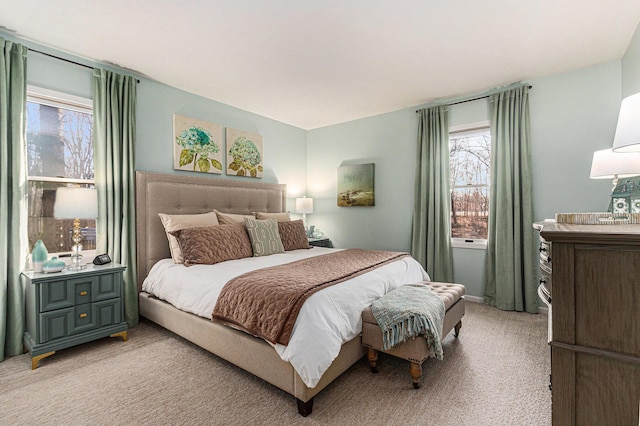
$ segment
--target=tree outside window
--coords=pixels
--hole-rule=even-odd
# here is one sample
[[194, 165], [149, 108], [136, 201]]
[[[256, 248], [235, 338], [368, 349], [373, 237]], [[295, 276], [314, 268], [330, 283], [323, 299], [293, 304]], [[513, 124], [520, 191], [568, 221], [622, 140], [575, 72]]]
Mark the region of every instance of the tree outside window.
[[490, 173], [491, 137], [489, 128], [484, 128], [450, 133], [449, 143], [450, 151], [451, 217], [451, 237], [468, 240], [487, 240], [488, 227]]
[[[57, 220], [53, 216], [56, 188], [69, 185], [92, 187], [94, 183], [94, 175], [91, 101], [87, 99], [84, 105], [63, 102], [65, 95], [60, 93], [54, 98], [30, 93], [26, 107], [27, 116], [26, 135], [27, 146], [28, 198], [29, 211], [28, 216], [29, 243], [31, 248], [37, 239], [42, 239], [50, 252], [61, 252], [70, 251], [72, 245], [71, 234], [74, 220]], [[81, 231], [84, 237], [83, 245], [86, 250], [95, 249], [95, 220], [81, 220]]]

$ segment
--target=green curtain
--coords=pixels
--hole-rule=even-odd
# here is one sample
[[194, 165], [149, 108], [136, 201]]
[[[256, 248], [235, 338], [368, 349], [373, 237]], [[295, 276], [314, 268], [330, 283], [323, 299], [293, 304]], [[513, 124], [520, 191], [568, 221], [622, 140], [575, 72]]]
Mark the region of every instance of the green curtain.
[[0, 57], [0, 279], [0, 362], [6, 357], [23, 353], [23, 337], [25, 320], [24, 313], [24, 296], [20, 278], [21, 271], [24, 267], [28, 250], [26, 221], [27, 202], [25, 146], [26, 88], [26, 64], [27, 48], [19, 44], [0, 38], [2, 53]]
[[138, 300], [136, 264], [135, 217], [135, 185], [134, 152], [136, 129], [136, 79], [130, 76], [126, 76], [102, 69], [94, 69], [93, 80], [93, 94], [95, 179], [98, 195], [99, 219], [97, 225], [97, 248], [100, 253], [108, 253], [113, 261], [126, 266], [124, 277], [124, 293], [125, 315], [129, 328], [138, 324]]
[[485, 303], [504, 310], [524, 311], [534, 313], [538, 313], [538, 302], [535, 278], [533, 215], [531, 158], [530, 151], [530, 127], [528, 93], [529, 89], [528, 84], [489, 96], [491, 112], [491, 129], [492, 139], [490, 205], [486, 263]]
[[437, 106], [427, 109], [419, 110], [418, 136], [417, 141], [415, 199], [413, 218], [411, 252], [413, 257], [423, 265], [433, 281], [446, 282], [453, 282], [453, 265], [451, 243], [450, 215], [451, 205], [449, 159], [448, 111], [446, 106]]

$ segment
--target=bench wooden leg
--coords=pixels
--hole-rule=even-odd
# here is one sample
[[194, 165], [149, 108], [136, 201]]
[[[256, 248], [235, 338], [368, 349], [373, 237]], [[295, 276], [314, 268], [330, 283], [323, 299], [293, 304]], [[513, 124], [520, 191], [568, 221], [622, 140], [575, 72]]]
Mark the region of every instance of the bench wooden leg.
[[371, 372], [373, 373], [377, 373], [378, 372], [377, 367], [378, 353], [375, 349], [371, 348], [368, 348], [367, 358], [369, 362]]
[[461, 320], [455, 325], [454, 330], [454, 336], [457, 338], [459, 336], [460, 330], [462, 326], [462, 322]]
[[422, 375], [422, 365], [416, 362], [411, 362], [409, 372], [413, 381], [413, 385], [414, 389], [419, 389], [420, 387], [420, 379]]

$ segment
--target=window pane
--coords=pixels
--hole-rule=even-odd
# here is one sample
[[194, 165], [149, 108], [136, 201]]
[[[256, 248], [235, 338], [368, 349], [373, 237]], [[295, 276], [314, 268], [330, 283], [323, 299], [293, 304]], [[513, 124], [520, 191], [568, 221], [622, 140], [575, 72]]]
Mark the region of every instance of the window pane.
[[[42, 239], [49, 252], [69, 252], [73, 243], [71, 239], [74, 219], [59, 220], [53, 217], [54, 206], [56, 193], [56, 188], [68, 185], [63, 183], [36, 181], [29, 181], [29, 211], [28, 222], [29, 248], [33, 246], [38, 239]], [[83, 238], [81, 242], [84, 250], [96, 250], [96, 219], [80, 219], [80, 225]]]
[[487, 233], [489, 202], [490, 170], [491, 141], [490, 130], [486, 128], [477, 130], [450, 134], [450, 143], [451, 203], [451, 220], [452, 238], [475, 239], [487, 239]]
[[458, 137], [455, 133], [450, 135], [450, 160], [451, 186], [470, 185], [477, 184], [490, 185], [490, 152], [491, 140], [489, 129], [484, 129], [471, 134], [466, 132]]
[[34, 102], [27, 102], [27, 136], [28, 176], [63, 177], [67, 178], [94, 179], [92, 132], [92, 114], [84, 112], [41, 104]]
[[477, 187], [469, 188], [463, 187], [453, 189], [452, 194], [452, 206], [451, 229], [452, 238], [479, 239], [487, 239], [488, 219], [489, 187]]

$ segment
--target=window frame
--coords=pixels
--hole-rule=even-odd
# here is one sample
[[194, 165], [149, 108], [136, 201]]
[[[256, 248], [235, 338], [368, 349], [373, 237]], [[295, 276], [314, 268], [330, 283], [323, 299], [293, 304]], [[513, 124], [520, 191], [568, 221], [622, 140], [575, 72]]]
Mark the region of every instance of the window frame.
[[[61, 108], [91, 115], [93, 121], [93, 103], [92, 99], [78, 96], [37, 86], [27, 85], [27, 91], [26, 102], [36, 103], [57, 108]], [[27, 185], [30, 186], [32, 182], [40, 182], [76, 184], [95, 187], [95, 179], [65, 178], [50, 176], [45, 176], [29, 175], [27, 170]], [[94, 255], [98, 249], [87, 249], [79, 252], [87, 257]], [[68, 251], [63, 251], [51, 250], [48, 255], [57, 255], [70, 253]], [[94, 142], [92, 137], [92, 143]]]
[[[490, 134], [490, 122], [487, 120], [477, 122], [462, 124], [449, 127], [449, 142], [452, 134], [470, 133], [482, 130], [489, 130]], [[479, 239], [465, 238], [451, 237], [451, 246], [454, 248], [477, 249], [486, 250], [487, 246], [487, 239]], [[488, 187], [490, 191], [490, 185], [466, 185], [467, 188], [482, 187]], [[450, 187], [450, 192], [453, 193], [454, 187]], [[491, 205], [489, 205], [489, 210], [491, 209]]]

